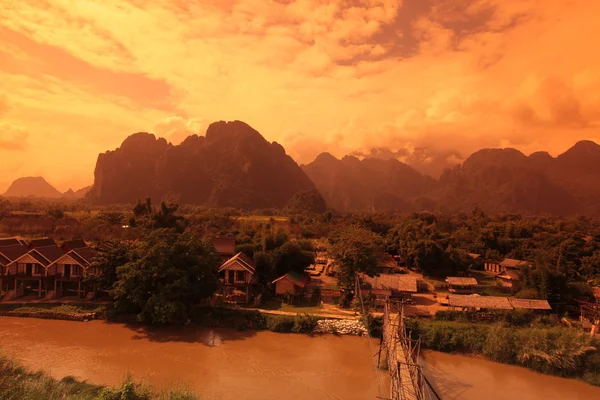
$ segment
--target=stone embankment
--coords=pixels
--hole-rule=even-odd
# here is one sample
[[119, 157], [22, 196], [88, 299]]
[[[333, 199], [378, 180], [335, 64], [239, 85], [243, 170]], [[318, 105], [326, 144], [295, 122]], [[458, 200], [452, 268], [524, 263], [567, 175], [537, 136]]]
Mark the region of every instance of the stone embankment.
[[46, 312], [12, 311], [0, 311], [0, 316], [16, 317], [35, 318], [48, 319], [63, 320], [78, 321], [85, 322], [91, 320], [95, 318], [95, 313], [68, 313]]
[[326, 333], [343, 335], [360, 336], [367, 336], [367, 330], [363, 323], [357, 320], [342, 320], [324, 319], [318, 321], [317, 325], [313, 331], [313, 333]]

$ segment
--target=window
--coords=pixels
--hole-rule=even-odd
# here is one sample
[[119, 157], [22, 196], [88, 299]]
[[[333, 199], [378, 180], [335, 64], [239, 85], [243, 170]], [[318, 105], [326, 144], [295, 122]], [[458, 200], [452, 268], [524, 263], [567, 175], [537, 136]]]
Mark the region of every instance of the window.
[[245, 271], [236, 271], [236, 281], [245, 281]]
[[36, 264], [35, 267], [35, 274], [40, 275], [42, 274], [42, 266], [38, 264]]

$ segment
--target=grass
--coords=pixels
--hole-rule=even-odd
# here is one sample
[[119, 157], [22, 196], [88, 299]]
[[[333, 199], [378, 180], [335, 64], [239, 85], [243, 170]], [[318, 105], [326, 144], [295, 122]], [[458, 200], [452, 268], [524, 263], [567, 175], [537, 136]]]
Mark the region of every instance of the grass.
[[66, 377], [60, 380], [56, 380], [42, 372], [30, 372], [5, 356], [0, 355], [0, 400], [57, 400], [61, 399], [78, 400], [148, 400], [152, 399], [171, 400], [194, 400], [199, 398], [188, 389], [182, 389], [176, 388], [160, 392], [152, 392], [150, 387], [136, 383], [129, 376], [119, 388], [111, 388], [79, 381], [72, 377]]
[[98, 314], [102, 314], [106, 311], [106, 307], [102, 305], [90, 304], [81, 305], [73, 304], [57, 304], [0, 304], [0, 311], [3, 311], [11, 313], [26, 313], [31, 314], [31, 316], [47, 314], [79, 315], [86, 315], [91, 313]]
[[472, 270], [468, 271], [472, 277], [476, 279], [479, 285], [492, 286], [496, 286], [495, 275], [488, 273], [484, 271]]
[[591, 384], [600, 385], [600, 341], [574, 329], [552, 326], [539, 326], [521, 327], [505, 323], [472, 323], [452, 321], [427, 321], [407, 318], [407, 325], [414, 338], [420, 338], [422, 347], [443, 352], [480, 355], [490, 360], [524, 367], [539, 372], [558, 376], [580, 378]]

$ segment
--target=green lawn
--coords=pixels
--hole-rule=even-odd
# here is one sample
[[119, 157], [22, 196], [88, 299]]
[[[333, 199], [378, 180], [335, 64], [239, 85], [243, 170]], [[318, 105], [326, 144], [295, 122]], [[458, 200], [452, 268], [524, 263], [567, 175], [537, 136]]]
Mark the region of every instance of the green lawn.
[[489, 273], [484, 271], [480, 271], [472, 270], [470, 272], [471, 276], [475, 278], [477, 281], [479, 285], [483, 285], [494, 286], [496, 285], [495, 278], [494, 280], [495, 275]]

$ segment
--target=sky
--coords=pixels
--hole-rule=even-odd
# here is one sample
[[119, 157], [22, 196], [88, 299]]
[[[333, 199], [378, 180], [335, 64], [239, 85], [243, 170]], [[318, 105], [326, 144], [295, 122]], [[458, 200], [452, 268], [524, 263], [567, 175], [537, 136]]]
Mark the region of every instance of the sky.
[[600, 1], [594, 0], [219, 0], [0, 0], [0, 186], [22, 176], [43, 176], [60, 190], [77, 189], [92, 183], [97, 154], [117, 148], [128, 135], [141, 131], [152, 132], [177, 144], [190, 133], [204, 134], [208, 123], [220, 120], [242, 120], [258, 130], [267, 140], [280, 142], [297, 162], [308, 163], [324, 150], [339, 157], [383, 148], [391, 154], [409, 155], [422, 148], [455, 161], [483, 147], [516, 147], [527, 154], [542, 149], [556, 156], [581, 139], [600, 140], [600, 53], [598, 48]]

